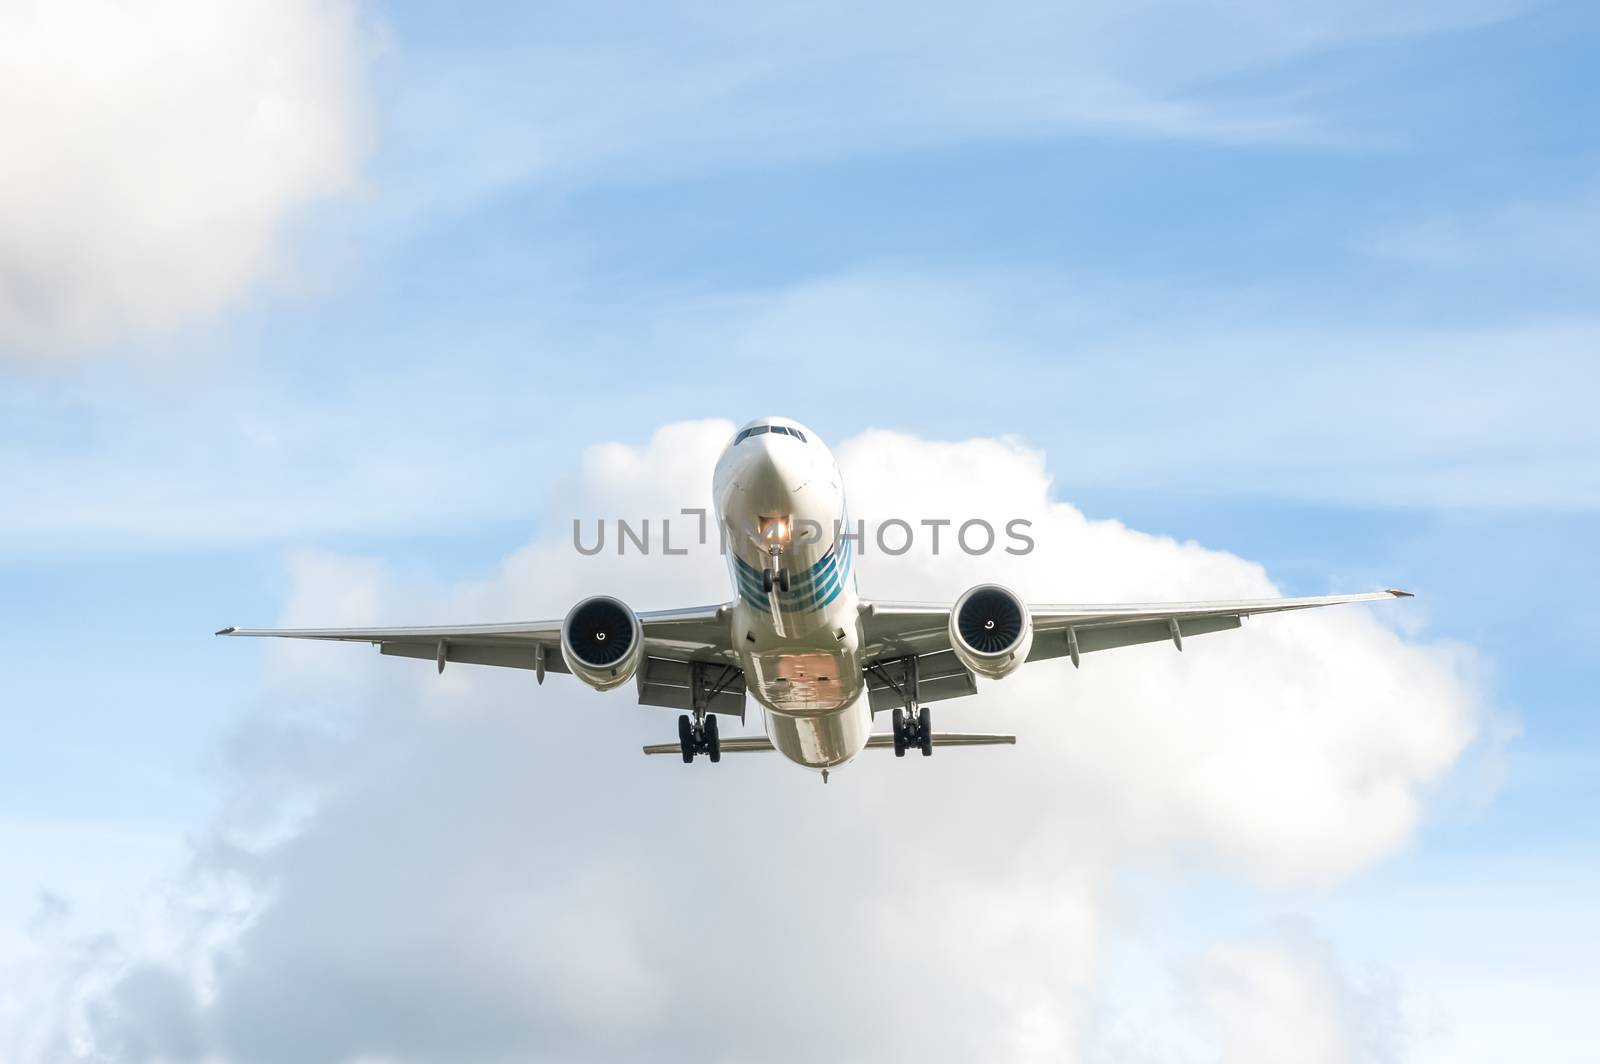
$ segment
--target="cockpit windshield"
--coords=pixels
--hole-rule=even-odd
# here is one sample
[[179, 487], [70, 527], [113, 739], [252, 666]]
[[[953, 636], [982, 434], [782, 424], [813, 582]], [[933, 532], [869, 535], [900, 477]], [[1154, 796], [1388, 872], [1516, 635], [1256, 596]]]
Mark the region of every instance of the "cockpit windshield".
[[749, 437], [764, 434], [769, 432], [791, 436], [803, 443], [807, 442], [805, 436], [800, 430], [790, 427], [775, 425], [761, 425], [750, 427], [742, 430], [737, 434], [732, 445], [736, 446]]

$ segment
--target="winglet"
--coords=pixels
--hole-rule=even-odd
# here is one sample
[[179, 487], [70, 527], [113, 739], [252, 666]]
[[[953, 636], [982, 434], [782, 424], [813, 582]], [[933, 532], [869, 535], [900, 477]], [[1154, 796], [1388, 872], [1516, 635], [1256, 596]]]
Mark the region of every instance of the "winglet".
[[232, 634], [237, 631], [237, 626], [229, 626], [215, 632], [214, 634], [219, 636]]
[[1397, 598], [1405, 598], [1416, 597], [1413, 593], [1394, 588], [1388, 588], [1385, 592]]

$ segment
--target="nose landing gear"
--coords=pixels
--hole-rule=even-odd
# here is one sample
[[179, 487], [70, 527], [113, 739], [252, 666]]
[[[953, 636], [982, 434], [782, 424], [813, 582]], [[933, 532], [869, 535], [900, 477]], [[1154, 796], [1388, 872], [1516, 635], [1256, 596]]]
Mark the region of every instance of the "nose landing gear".
[[763, 592], [771, 596], [775, 587], [786, 593], [790, 590], [789, 573], [783, 568], [782, 560], [788, 536], [788, 517], [780, 518], [761, 518], [758, 541], [761, 548], [767, 554], [768, 562], [762, 573]]

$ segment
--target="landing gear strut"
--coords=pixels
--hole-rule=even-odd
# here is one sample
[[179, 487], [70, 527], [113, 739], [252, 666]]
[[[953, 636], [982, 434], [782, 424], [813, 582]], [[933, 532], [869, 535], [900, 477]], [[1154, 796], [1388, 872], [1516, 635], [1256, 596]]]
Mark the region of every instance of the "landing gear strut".
[[711, 663], [691, 662], [689, 666], [692, 713], [681, 715], [678, 722], [679, 746], [684, 764], [692, 763], [697, 755], [704, 754], [713, 763], [719, 762], [721, 754], [718, 720], [708, 709], [712, 699], [726, 689], [739, 675], [739, 670], [731, 666], [719, 666]]
[[903, 705], [895, 709], [893, 716], [893, 746], [896, 757], [904, 757], [909, 748], [918, 748], [925, 757], [933, 753], [931, 717], [928, 707], [919, 705], [917, 657], [912, 656], [874, 665], [870, 668], [884, 684], [900, 695]]

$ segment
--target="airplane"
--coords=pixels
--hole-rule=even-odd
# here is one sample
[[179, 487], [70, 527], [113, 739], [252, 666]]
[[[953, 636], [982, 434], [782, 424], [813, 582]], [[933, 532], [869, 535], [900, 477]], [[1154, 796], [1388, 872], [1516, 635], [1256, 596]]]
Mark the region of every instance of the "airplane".
[[[1001, 680], [1028, 662], [1063, 657], [1080, 667], [1082, 655], [1129, 645], [1169, 641], [1181, 652], [1185, 638], [1239, 628], [1246, 617], [1341, 604], [1412, 597], [1400, 590], [1318, 597], [1071, 605], [1030, 604], [999, 583], [978, 584], [951, 603], [899, 602], [860, 598], [842, 477], [831, 453], [813, 431], [793, 419], [767, 416], [740, 427], [720, 456], [713, 474], [714, 502], [735, 595], [728, 603], [637, 613], [619, 598], [600, 594], [580, 600], [560, 620], [426, 627], [273, 629], [223, 628], [217, 635], [374, 643], [382, 654], [433, 660], [440, 673], [451, 662], [529, 669], [541, 685], [547, 672], [567, 672], [600, 692], [634, 682], [640, 704], [679, 709], [677, 742], [646, 745], [644, 753], [719, 762], [723, 754], [771, 750], [823, 776], [872, 747], [931, 755], [935, 748], [1015, 743], [1014, 735], [933, 731], [929, 703], [976, 694], [976, 677]], [[765, 736], [720, 737], [719, 716], [745, 717], [747, 696], [762, 709]], [[875, 732], [874, 718], [887, 711], [892, 730]]]

